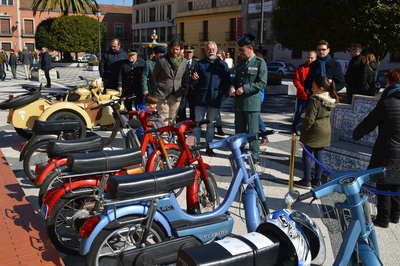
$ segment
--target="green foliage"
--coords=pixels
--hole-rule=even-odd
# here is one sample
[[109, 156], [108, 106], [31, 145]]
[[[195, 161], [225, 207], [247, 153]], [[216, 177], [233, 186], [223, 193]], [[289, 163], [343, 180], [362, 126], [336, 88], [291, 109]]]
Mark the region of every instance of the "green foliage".
[[277, 40], [285, 47], [295, 50], [307, 50], [315, 48], [315, 43], [322, 39], [329, 41], [331, 47], [337, 51], [344, 50], [349, 47], [353, 43], [360, 43], [376, 54], [382, 59], [388, 51], [395, 51], [399, 49], [400, 35], [400, 5], [394, 1], [360, 0], [309, 0], [305, 1], [299, 0], [278, 0], [278, 4], [276, 10], [274, 10], [272, 20], [274, 33]]
[[68, 15], [71, 11], [74, 14], [92, 13], [99, 8], [97, 1], [93, 0], [34, 0], [32, 4], [32, 9], [35, 15], [37, 11], [42, 12], [44, 11], [57, 10], [64, 15]]
[[46, 48], [54, 49], [54, 41], [53, 39], [54, 37], [51, 31], [51, 29], [52, 25], [55, 20], [55, 18], [48, 18], [50, 19], [43, 20], [37, 27], [35, 37], [35, 46], [40, 49], [43, 47], [48, 47]]
[[[93, 53], [98, 52], [99, 40], [99, 25], [100, 27], [100, 39], [105, 30], [103, 25], [99, 23], [96, 19], [85, 16], [62, 16], [51, 21], [45, 20], [39, 25], [44, 24], [42, 32], [39, 31], [39, 27], [36, 36], [36, 41], [37, 47], [45, 46], [52, 49], [63, 52], [89, 52]], [[44, 45], [37, 45], [42, 44]]]

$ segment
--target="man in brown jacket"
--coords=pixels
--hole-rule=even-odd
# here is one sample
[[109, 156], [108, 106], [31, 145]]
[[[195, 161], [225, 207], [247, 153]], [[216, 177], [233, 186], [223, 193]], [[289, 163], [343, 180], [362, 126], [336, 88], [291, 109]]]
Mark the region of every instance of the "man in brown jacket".
[[157, 107], [161, 117], [171, 121], [175, 120], [176, 114], [180, 104], [181, 98], [184, 93], [185, 85], [182, 84], [183, 78], [187, 71], [187, 60], [181, 55], [183, 47], [183, 43], [177, 40], [173, 40], [168, 47], [169, 50], [167, 55], [156, 62], [153, 73], [154, 85], [155, 89], [154, 93], [160, 102]]

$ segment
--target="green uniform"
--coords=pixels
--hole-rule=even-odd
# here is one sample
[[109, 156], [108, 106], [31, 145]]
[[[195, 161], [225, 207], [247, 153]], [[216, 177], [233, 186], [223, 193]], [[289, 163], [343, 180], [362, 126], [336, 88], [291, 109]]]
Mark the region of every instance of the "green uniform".
[[[234, 81], [234, 85], [236, 89], [240, 87], [244, 87], [244, 94], [234, 97], [235, 109], [235, 127], [236, 133], [259, 133], [259, 125], [258, 121], [261, 108], [261, 103], [259, 95], [259, 92], [267, 86], [267, 67], [265, 61], [261, 58], [254, 56], [249, 59], [238, 64], [236, 69], [236, 73]], [[258, 159], [259, 155], [259, 141], [254, 141], [249, 145], [255, 159]]]
[[145, 65], [145, 67], [142, 74], [143, 94], [148, 94], [146, 93], [152, 94], [153, 92], [153, 78], [152, 74], [155, 66], [155, 61], [151, 60], [146, 60]]

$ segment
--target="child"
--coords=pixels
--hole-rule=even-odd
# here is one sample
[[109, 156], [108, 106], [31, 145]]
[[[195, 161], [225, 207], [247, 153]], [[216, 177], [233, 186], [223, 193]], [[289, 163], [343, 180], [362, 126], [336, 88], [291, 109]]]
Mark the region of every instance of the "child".
[[[317, 77], [313, 79], [312, 88], [312, 95], [307, 106], [305, 117], [301, 131], [300, 141], [304, 144], [304, 147], [314, 155], [316, 159], [322, 162], [322, 150], [330, 145], [331, 137], [331, 126], [330, 119], [331, 109], [335, 106], [339, 99], [339, 97], [336, 92], [335, 85], [333, 81], [325, 77]], [[295, 181], [293, 185], [303, 188], [309, 188], [312, 186], [319, 186], [322, 172], [321, 168], [317, 163], [315, 166], [315, 173], [314, 177], [311, 176], [311, 172], [313, 161], [313, 159], [308, 156], [303, 149], [304, 178], [300, 181]]]

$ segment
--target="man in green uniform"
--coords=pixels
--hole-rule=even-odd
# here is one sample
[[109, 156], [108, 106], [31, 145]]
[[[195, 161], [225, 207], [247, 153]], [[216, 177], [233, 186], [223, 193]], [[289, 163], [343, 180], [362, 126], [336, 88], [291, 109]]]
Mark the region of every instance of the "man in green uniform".
[[[259, 125], [258, 121], [261, 108], [261, 104], [259, 94], [260, 90], [265, 88], [267, 84], [267, 67], [265, 61], [261, 58], [255, 56], [254, 47], [254, 37], [250, 35], [245, 35], [238, 40], [240, 61], [236, 68], [234, 81], [230, 91], [230, 96], [234, 97], [235, 111], [235, 128], [236, 134], [241, 133], [259, 133]], [[258, 162], [259, 156], [259, 141], [255, 140], [250, 143], [250, 150], [252, 151], [253, 159]]]
[[145, 63], [145, 67], [143, 71], [142, 77], [143, 95], [146, 96], [149, 94], [152, 94], [154, 89], [153, 84], [153, 78], [152, 74], [157, 60], [163, 56], [166, 52], [165, 48], [161, 46], [155, 46], [151, 51], [149, 58]]

